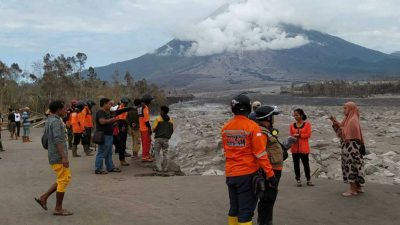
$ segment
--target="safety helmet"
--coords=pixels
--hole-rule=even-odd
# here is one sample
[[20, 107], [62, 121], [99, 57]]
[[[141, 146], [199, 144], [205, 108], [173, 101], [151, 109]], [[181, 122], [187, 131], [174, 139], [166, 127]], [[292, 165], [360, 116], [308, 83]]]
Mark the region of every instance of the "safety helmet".
[[154, 97], [148, 94], [144, 95], [142, 98], [142, 102], [144, 102], [146, 104], [150, 104], [153, 99], [154, 101]]
[[272, 121], [272, 119], [274, 115], [278, 115], [280, 112], [278, 107], [276, 106], [261, 106], [255, 111], [256, 115], [256, 119], [259, 121], [266, 121], [264, 120]]
[[261, 102], [259, 101], [255, 101], [252, 103], [252, 107], [254, 111], [255, 110], [261, 106]]
[[75, 107], [78, 102], [78, 100], [75, 100], [75, 99], [71, 101], [71, 106]]
[[86, 105], [87, 104], [83, 101], [79, 101], [76, 105], [75, 107], [81, 111], [82, 110], [83, 110]]
[[129, 98], [125, 97], [121, 98], [121, 101], [120, 102], [126, 105], [128, 105], [131, 101]]
[[247, 93], [243, 93], [241, 94], [240, 94], [231, 100], [231, 106], [232, 112], [236, 115], [246, 115], [250, 113], [251, 111], [251, 103], [250, 98], [245, 94]]
[[95, 101], [89, 99], [86, 101], [86, 105], [91, 109], [94, 105], [96, 105]]

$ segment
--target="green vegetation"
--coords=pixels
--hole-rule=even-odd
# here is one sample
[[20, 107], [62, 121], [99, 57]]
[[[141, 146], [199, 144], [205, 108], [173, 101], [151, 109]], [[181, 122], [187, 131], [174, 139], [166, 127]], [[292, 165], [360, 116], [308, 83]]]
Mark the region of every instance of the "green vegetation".
[[58, 56], [47, 54], [43, 57], [43, 61], [36, 62], [32, 65], [34, 73], [23, 72], [15, 62], [10, 66], [8, 66], [0, 60], [0, 111], [4, 111], [8, 108], [20, 108], [28, 106], [33, 110], [39, 112], [44, 112], [50, 101], [58, 99], [65, 100], [68, 104], [71, 99], [92, 99], [97, 101], [103, 96], [111, 98], [118, 102], [121, 97], [128, 97], [132, 100], [138, 98], [147, 93], [152, 94], [155, 98], [153, 109], [157, 109], [161, 105], [166, 103], [166, 96], [163, 90], [153, 84], [149, 84], [145, 79], [135, 81], [134, 76], [127, 72], [121, 78], [118, 71], [114, 72], [112, 82], [105, 81], [100, 79], [93, 67], [89, 67], [85, 72], [85, 65], [87, 58], [86, 53], [77, 53], [76, 56], [67, 57], [62, 54]]

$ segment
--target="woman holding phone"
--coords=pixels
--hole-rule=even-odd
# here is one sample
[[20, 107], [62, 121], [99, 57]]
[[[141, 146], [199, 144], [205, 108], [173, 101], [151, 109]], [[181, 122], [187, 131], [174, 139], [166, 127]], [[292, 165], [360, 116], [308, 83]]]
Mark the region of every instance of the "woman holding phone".
[[364, 192], [361, 185], [365, 183], [365, 177], [363, 156], [365, 153], [365, 149], [364, 142], [360, 125], [359, 114], [359, 110], [354, 102], [347, 102], [344, 106], [344, 112], [345, 118], [342, 122], [337, 121], [335, 117], [331, 116], [330, 119], [333, 125], [332, 126], [341, 141], [341, 147], [342, 151], [341, 154], [342, 170], [343, 178], [344, 182], [350, 184], [348, 191], [341, 194], [345, 197], [354, 196]]
[[295, 122], [290, 125], [290, 135], [296, 138], [297, 142], [292, 145], [291, 149], [295, 172], [297, 184], [298, 188], [302, 186], [302, 183], [300, 179], [300, 160], [302, 161], [307, 182], [307, 186], [315, 186], [311, 181], [310, 169], [309, 162], [309, 156], [310, 150], [309, 143], [309, 139], [311, 136], [312, 131], [310, 122], [306, 121], [307, 117], [303, 109], [298, 109], [294, 110], [293, 115]]

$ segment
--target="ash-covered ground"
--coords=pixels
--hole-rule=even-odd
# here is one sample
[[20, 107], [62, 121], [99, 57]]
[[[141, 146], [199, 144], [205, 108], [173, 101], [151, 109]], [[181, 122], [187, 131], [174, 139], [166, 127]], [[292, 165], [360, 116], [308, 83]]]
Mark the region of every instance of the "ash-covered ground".
[[[175, 104], [171, 108], [171, 113], [176, 123], [176, 130], [170, 142], [170, 150], [172, 159], [178, 164], [186, 175], [219, 175], [224, 174], [224, 161], [220, 131], [223, 124], [232, 117], [228, 104], [212, 103], [203, 103], [207, 101], [203, 99], [195, 101]], [[360, 100], [361, 122], [367, 149], [370, 153], [365, 158], [365, 167], [368, 181], [389, 184], [400, 184], [400, 107], [392, 104], [385, 105], [378, 99], [373, 101], [365, 100]], [[313, 176], [341, 180], [340, 151], [339, 140], [333, 131], [328, 117], [333, 114], [339, 119], [343, 118], [342, 105], [333, 106], [337, 102], [342, 102], [346, 100], [331, 100], [325, 106], [321, 100], [320, 105], [313, 103], [319, 99], [311, 99], [310, 104], [305, 104], [305, 99], [302, 105], [296, 105], [289, 102], [279, 106], [282, 113], [275, 118], [275, 127], [280, 130], [281, 141], [288, 136], [289, 124], [293, 122], [292, 111], [296, 108], [303, 108], [307, 114], [312, 125], [313, 134], [310, 140], [311, 150], [311, 167]], [[285, 162], [285, 171], [292, 171], [293, 164], [290, 156]], [[391, 99], [387, 102], [396, 102]], [[353, 100], [357, 103], [357, 99]]]

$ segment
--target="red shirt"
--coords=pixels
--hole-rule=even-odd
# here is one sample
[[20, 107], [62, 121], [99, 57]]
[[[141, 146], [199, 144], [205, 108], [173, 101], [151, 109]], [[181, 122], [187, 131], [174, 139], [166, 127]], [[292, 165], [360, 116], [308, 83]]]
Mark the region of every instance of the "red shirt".
[[292, 145], [291, 150], [292, 153], [296, 153], [309, 154], [310, 150], [309, 143], [309, 139], [311, 136], [312, 131], [310, 122], [304, 122], [302, 126], [301, 127], [297, 127], [296, 123], [292, 123], [290, 126], [290, 135], [293, 136], [296, 134], [299, 134], [298, 141]]

